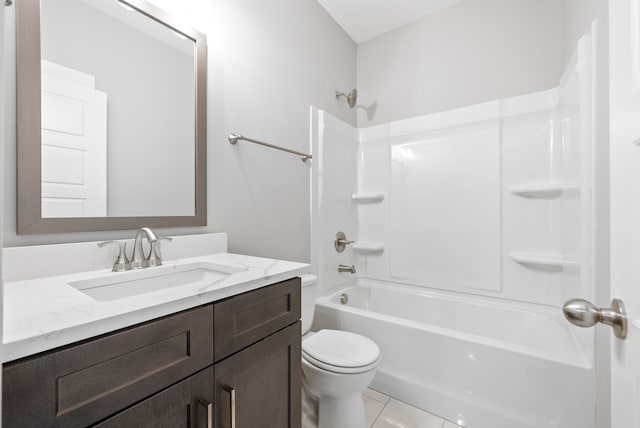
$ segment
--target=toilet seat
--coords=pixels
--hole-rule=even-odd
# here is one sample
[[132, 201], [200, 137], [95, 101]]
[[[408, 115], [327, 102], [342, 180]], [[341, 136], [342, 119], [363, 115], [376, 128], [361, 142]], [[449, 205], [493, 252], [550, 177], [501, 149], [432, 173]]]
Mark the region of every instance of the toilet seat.
[[374, 342], [363, 336], [350, 332], [326, 329], [320, 331], [303, 341], [302, 346], [302, 357], [312, 365], [331, 372], [348, 374], [365, 372], [374, 369], [377, 365], [380, 355], [380, 350]]

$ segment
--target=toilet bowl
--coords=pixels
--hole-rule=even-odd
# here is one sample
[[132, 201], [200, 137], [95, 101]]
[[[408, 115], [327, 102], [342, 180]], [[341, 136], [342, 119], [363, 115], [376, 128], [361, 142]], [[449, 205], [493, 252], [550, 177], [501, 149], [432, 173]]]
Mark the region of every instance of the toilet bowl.
[[[327, 329], [305, 335], [302, 342], [302, 378], [305, 395], [317, 399], [317, 428], [363, 428], [367, 427], [362, 392], [373, 380], [380, 356], [380, 350], [373, 341], [363, 336], [350, 332]], [[315, 276], [304, 276], [303, 278], [302, 301], [302, 313], [303, 335], [309, 331], [312, 322], [315, 303]]]

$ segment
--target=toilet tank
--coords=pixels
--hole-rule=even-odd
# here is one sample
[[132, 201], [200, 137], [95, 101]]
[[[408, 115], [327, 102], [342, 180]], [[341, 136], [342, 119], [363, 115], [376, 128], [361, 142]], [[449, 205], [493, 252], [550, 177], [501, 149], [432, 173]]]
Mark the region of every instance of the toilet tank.
[[301, 275], [302, 288], [301, 291], [301, 308], [302, 330], [303, 335], [309, 331], [313, 322], [313, 320], [315, 309], [316, 291], [317, 285], [317, 276], [312, 274]]

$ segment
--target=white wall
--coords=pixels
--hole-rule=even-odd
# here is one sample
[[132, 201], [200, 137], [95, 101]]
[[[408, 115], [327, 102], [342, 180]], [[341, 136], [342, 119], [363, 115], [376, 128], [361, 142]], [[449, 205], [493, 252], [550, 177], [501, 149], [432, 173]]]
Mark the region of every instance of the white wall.
[[[181, 234], [220, 231], [229, 232], [229, 251], [301, 261], [309, 261], [310, 231], [309, 166], [295, 156], [242, 142], [232, 147], [226, 140], [227, 133], [234, 132], [305, 152], [309, 150], [309, 105], [316, 105], [355, 126], [355, 114], [344, 101], [335, 99], [334, 91], [354, 88], [356, 80], [356, 45], [315, 0], [194, 0], [186, 1], [154, 0], [154, 2], [207, 34], [209, 50], [208, 97], [208, 227], [162, 230], [161, 234]], [[15, 108], [15, 99], [10, 99], [7, 120], [9, 134], [5, 167], [5, 245], [12, 246], [124, 238], [132, 235], [131, 231], [19, 236], [15, 232]], [[14, 69], [14, 52], [9, 52], [2, 60]], [[9, 94], [15, 93], [15, 76], [8, 75]]]
[[364, 106], [358, 110], [358, 126], [362, 127], [529, 93], [555, 87], [564, 68], [563, 49], [564, 2], [557, 0], [477, 0], [464, 2], [375, 38], [358, 46], [358, 75], [359, 105]]

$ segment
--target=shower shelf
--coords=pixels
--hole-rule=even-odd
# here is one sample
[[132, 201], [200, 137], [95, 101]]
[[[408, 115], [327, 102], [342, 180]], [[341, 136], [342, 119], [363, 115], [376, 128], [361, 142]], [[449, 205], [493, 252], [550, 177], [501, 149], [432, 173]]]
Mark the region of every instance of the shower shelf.
[[545, 254], [535, 253], [515, 252], [511, 252], [510, 257], [515, 261], [521, 264], [543, 267], [556, 267], [560, 268], [571, 267], [579, 267], [579, 262], [577, 259], [558, 254]]
[[385, 245], [381, 243], [361, 242], [356, 242], [352, 244], [352, 250], [357, 253], [364, 254], [370, 254], [381, 253], [384, 251]]
[[571, 184], [556, 184], [551, 183], [547, 184], [534, 184], [518, 185], [510, 187], [510, 192], [519, 196], [531, 198], [555, 198], [566, 192], [575, 192], [579, 190], [579, 186]]
[[384, 193], [362, 192], [360, 193], [354, 193], [352, 196], [352, 200], [358, 203], [364, 204], [369, 203], [375, 203], [383, 201], [385, 196]]

